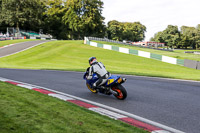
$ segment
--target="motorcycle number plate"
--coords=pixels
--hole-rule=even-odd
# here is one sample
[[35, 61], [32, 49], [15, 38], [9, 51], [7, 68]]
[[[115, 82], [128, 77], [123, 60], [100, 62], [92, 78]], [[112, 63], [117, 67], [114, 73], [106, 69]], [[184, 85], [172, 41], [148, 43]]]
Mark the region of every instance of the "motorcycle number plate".
[[114, 82], [114, 79], [109, 79], [108, 81], [108, 85]]

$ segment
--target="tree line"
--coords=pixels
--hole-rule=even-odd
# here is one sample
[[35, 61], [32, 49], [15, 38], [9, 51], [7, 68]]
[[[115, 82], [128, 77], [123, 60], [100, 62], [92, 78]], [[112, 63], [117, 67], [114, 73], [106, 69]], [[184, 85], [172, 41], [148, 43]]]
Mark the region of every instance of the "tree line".
[[[44, 33], [52, 34], [56, 39], [83, 39], [84, 36], [105, 37], [109, 39], [121, 41], [124, 40], [131, 41], [135, 42], [144, 40], [145, 37], [146, 27], [139, 22], [120, 22], [115, 20], [109, 21], [106, 26], [104, 22], [105, 18], [102, 16], [103, 4], [102, 0], [0, 0], [0, 31], [6, 31], [6, 27], [16, 27], [16, 29], [28, 30], [39, 32], [42, 28]], [[181, 48], [186, 48], [190, 47], [195, 48], [199, 48], [200, 44], [200, 24], [196, 27], [192, 27], [182, 26], [179, 31], [177, 26], [170, 25], [163, 31], [156, 33], [151, 39], [151, 41], [161, 42], [165, 44], [170, 47]]]
[[178, 26], [170, 25], [168, 25], [166, 29], [162, 31], [155, 34], [150, 40], [153, 41], [165, 43], [165, 45], [166, 45], [172, 48], [189, 48], [198, 49], [200, 46], [200, 24], [198, 24], [197, 27], [195, 27], [181, 26], [181, 27], [179, 31]]
[[103, 6], [103, 2], [100, 0], [0, 0], [0, 31], [4, 30], [5, 32], [6, 27], [14, 27], [18, 28], [25, 30], [38, 31], [42, 28], [44, 33], [47, 33], [52, 35], [58, 39], [83, 39], [84, 36], [103, 37], [107, 37], [110, 39], [117, 40], [122, 41], [120, 40], [140, 41], [144, 39], [144, 32], [146, 31], [146, 27], [138, 22], [131, 23], [127, 22], [122, 23], [115, 20], [108, 22], [108, 26], [105, 25], [104, 20], [105, 19], [102, 15]]
[[111, 21], [108, 22], [107, 30], [107, 34], [108, 38], [113, 39], [111, 40], [116, 40], [120, 41], [124, 40], [136, 42], [138, 41], [142, 41], [145, 37], [145, 35], [146, 27], [139, 22], [119, 22], [115, 20]]

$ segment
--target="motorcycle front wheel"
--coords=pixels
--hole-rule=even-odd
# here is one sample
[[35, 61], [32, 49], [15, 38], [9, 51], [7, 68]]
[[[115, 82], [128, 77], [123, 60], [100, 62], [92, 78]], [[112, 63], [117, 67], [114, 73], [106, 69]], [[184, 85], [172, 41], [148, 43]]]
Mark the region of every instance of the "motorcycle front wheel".
[[98, 93], [96, 89], [91, 88], [89, 84], [87, 82], [86, 84], [87, 88], [93, 93]]
[[122, 100], [123, 100], [127, 97], [127, 93], [124, 87], [120, 84], [116, 86], [114, 86], [113, 85], [112, 90], [117, 92], [117, 95], [114, 95], [117, 99]]

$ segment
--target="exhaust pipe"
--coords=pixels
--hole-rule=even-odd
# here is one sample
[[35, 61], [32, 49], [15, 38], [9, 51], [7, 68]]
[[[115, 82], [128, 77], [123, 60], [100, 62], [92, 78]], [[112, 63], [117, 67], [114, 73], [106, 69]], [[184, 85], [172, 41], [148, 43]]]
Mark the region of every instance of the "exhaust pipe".
[[122, 78], [122, 81], [125, 82], [126, 80], [126, 78]]

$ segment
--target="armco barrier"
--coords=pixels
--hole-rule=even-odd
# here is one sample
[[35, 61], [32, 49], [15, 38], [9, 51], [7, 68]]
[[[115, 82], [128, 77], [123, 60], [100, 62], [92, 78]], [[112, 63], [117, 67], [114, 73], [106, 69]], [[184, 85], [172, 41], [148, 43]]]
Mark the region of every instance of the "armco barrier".
[[36, 37], [32, 37], [31, 35], [30, 39], [35, 39], [48, 40], [58, 40], [56, 39], [46, 38]]
[[184, 66], [190, 68], [197, 69], [198, 61], [191, 60], [185, 59], [184, 62]]
[[149, 58], [151, 57], [150, 54], [150, 52], [140, 51], [138, 51], [138, 56]]
[[198, 62], [197, 65], [197, 69], [200, 70], [200, 62]]
[[184, 66], [184, 59], [177, 59], [177, 64], [180, 65]]
[[200, 70], [200, 62], [198, 61], [189, 60], [185, 59], [179, 59], [171, 57], [160, 55], [148, 52], [137, 50], [125, 48], [111, 45], [106, 44], [102, 44], [94, 42], [89, 41], [89, 40], [86, 36], [84, 41], [86, 45], [87, 44], [93, 46], [102, 48], [110, 50], [112, 50], [128, 54], [131, 54], [143, 57], [148, 58], [159, 60], [163, 62], [184, 66], [186, 67]]
[[151, 53], [151, 57], [150, 58], [162, 61], [162, 55], [155, 54]]
[[164, 56], [162, 56], [162, 61], [165, 62], [172, 64], [177, 64], [177, 59], [172, 57]]
[[103, 44], [98, 43], [97, 46], [98, 47], [103, 48]]
[[30, 37], [30, 39], [36, 39], [36, 37]]
[[130, 49], [126, 48], [119, 47], [119, 52], [129, 54], [129, 50]]
[[129, 54], [138, 55], [138, 50], [129, 49]]
[[24, 37], [0, 37], [0, 41], [11, 40], [24, 39]]
[[112, 50], [117, 51], [119, 51], [119, 47], [116, 46], [112, 46]]

